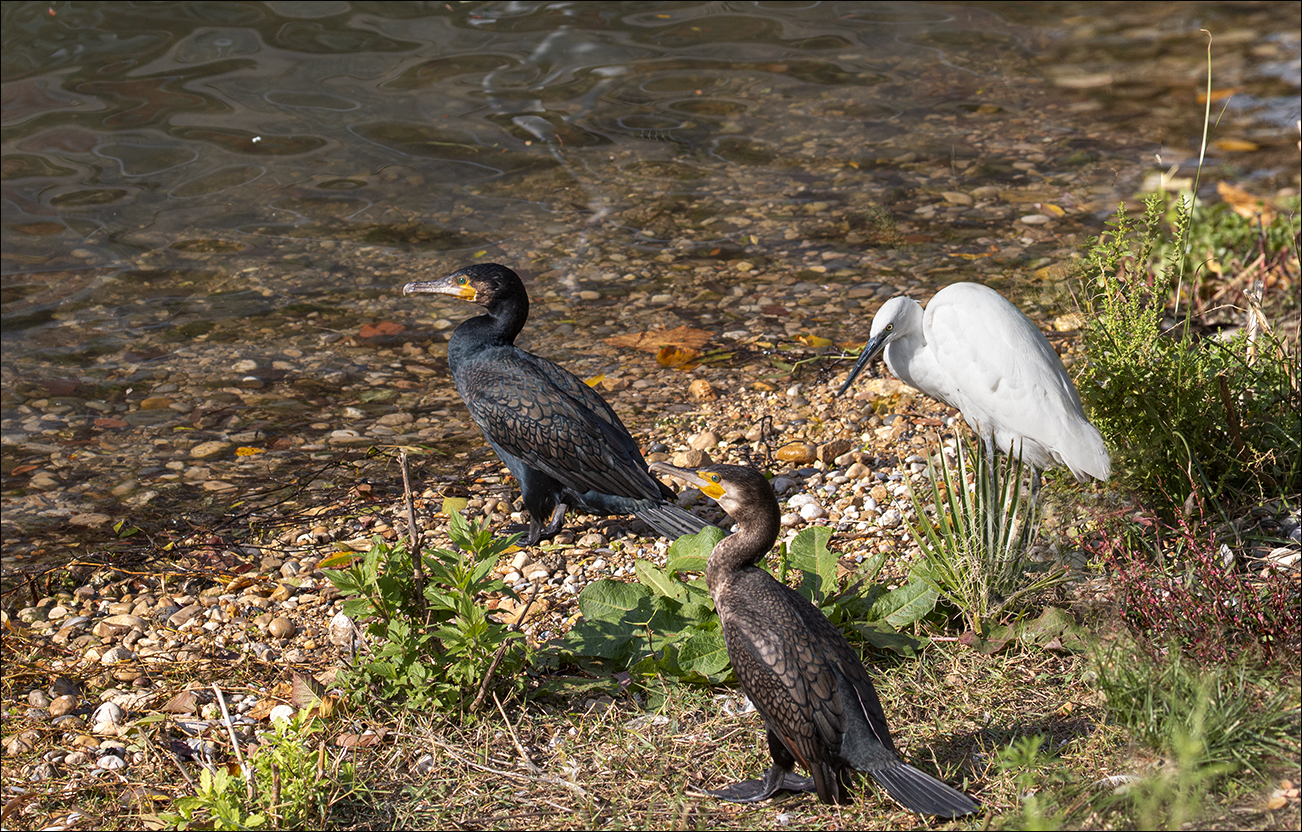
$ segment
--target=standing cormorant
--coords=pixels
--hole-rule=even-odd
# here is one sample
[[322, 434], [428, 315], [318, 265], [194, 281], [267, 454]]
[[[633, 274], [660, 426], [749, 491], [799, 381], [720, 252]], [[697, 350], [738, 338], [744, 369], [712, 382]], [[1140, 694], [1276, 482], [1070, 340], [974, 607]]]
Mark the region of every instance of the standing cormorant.
[[[994, 451], [1017, 454], [1037, 472], [1056, 465], [1066, 465], [1079, 482], [1108, 479], [1111, 472], [1110, 457], [1100, 433], [1086, 418], [1077, 392], [1054, 349], [1031, 320], [995, 290], [977, 283], [964, 282], [949, 285], [935, 294], [924, 309], [915, 301], [902, 295], [886, 301], [873, 318], [870, 338], [838, 394], [842, 396], [865, 366], [882, 351], [890, 371], [907, 384], [956, 409], [984, 443], [992, 465]], [[1038, 472], [1032, 483], [1038, 489]]]
[[[839, 630], [812, 604], [758, 566], [775, 541], [780, 527], [780, 509], [773, 489], [759, 472], [741, 466], [713, 465], [689, 471], [659, 462], [651, 464], [652, 472], [676, 476], [715, 500], [736, 521], [739, 530], [716, 545], [707, 562], [706, 580], [720, 620], [730, 660], [742, 688], [764, 719], [773, 764], [760, 780], [748, 780], [708, 793], [733, 802], [758, 802], [782, 790], [815, 791], [823, 804], [849, 802], [852, 769], [869, 773], [900, 805], [922, 814], [955, 817], [977, 811], [977, 802], [901, 760], [893, 742], [877, 694], [861, 661]], [[791, 773], [797, 760], [810, 771], [813, 779]]]
[[488, 313], [466, 320], [456, 328], [448, 346], [448, 359], [456, 388], [494, 451], [516, 478], [531, 522], [523, 546], [554, 536], [562, 528], [566, 507], [597, 515], [635, 514], [668, 539], [698, 532], [709, 524], [674, 504], [675, 493], [651, 476], [637, 445], [612, 408], [586, 383], [557, 364], [516, 347], [513, 342], [527, 320], [529, 300], [523, 283], [515, 272], [499, 264], [474, 264], [435, 281], [406, 283], [403, 294], [431, 293], [448, 295], [482, 305]]

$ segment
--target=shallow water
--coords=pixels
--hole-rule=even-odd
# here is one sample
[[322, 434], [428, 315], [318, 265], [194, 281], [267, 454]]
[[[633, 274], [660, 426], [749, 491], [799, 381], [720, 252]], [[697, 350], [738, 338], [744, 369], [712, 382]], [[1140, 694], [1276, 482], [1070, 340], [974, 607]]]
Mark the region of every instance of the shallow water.
[[[862, 334], [860, 302], [837, 298], [970, 278], [1015, 284], [1058, 261], [1159, 171], [1188, 177], [1198, 157], [1208, 30], [1212, 31], [1217, 127], [1206, 168], [1267, 194], [1296, 187], [1300, 11], [1297, 3], [366, 3], [326, 2], [93, 4], [3, 3], [3, 403], [5, 500], [31, 496], [50, 441], [87, 441], [104, 419], [143, 418], [138, 402], [193, 383], [232, 387], [256, 365], [265, 384], [294, 373], [363, 378], [384, 368], [343, 352], [323, 369], [293, 366], [284, 351], [326, 348], [370, 321], [411, 320], [430, 311], [396, 296], [403, 281], [486, 258], [506, 261], [528, 275], [537, 304], [530, 332], [558, 358], [582, 352], [633, 313], [734, 332], [754, 331], [777, 304], [787, 304], [785, 336], [803, 328], [839, 338]], [[688, 299], [738, 290], [737, 314], [689, 307]], [[319, 417], [288, 406], [267, 417], [293, 423]], [[702, 262], [715, 264], [708, 281], [682, 282]], [[787, 287], [764, 301], [750, 278]], [[1055, 310], [1050, 289], [1026, 299]], [[199, 376], [219, 364], [230, 378]], [[465, 317], [448, 305], [433, 314]]]

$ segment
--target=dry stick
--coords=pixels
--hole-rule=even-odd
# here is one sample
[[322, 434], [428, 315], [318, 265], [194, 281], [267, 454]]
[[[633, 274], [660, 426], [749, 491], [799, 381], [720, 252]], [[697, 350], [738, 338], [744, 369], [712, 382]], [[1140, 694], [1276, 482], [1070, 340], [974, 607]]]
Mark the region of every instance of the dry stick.
[[[499, 647], [482, 681], [475, 697], [470, 706], [471, 713], [477, 710], [482, 701], [500, 663], [511, 643], [509, 640], [502, 643]], [[540, 592], [542, 581], [535, 581], [534, 589], [528, 601], [520, 613], [515, 623], [508, 625], [507, 632], [513, 632], [518, 631], [534, 601]]]
[[1226, 413], [1227, 428], [1230, 436], [1231, 443], [1238, 454], [1243, 455], [1244, 447], [1239, 428], [1239, 419], [1224, 373], [1217, 373], [1217, 379], [1219, 390]]
[[529, 775], [491, 768], [461, 757], [451, 746], [435, 738], [428, 739], [449, 754], [452, 758], [463, 765], [489, 773], [529, 782], [539, 782], [552, 785], [559, 785], [569, 789], [582, 799], [588, 800], [588, 793], [577, 784], [564, 779], [548, 775]]
[[493, 698], [499, 712], [502, 716], [508, 732], [519, 755], [521, 760], [532, 773], [536, 774], [540, 774], [541, 770], [530, 760], [504, 710], [499, 698], [494, 692]]
[[213, 683], [212, 687], [214, 691], [226, 726], [232, 743], [234, 753], [246, 782], [246, 793], [248, 801], [252, 803], [255, 798], [255, 785], [251, 768], [244, 758], [222, 693], [218, 685]]
[[414, 505], [410, 483], [407, 453], [402, 451], [399, 458], [404, 488], [404, 497], [410, 541], [410, 551], [419, 619], [424, 622], [426, 614], [421, 552], [421, 536], [415, 521]]

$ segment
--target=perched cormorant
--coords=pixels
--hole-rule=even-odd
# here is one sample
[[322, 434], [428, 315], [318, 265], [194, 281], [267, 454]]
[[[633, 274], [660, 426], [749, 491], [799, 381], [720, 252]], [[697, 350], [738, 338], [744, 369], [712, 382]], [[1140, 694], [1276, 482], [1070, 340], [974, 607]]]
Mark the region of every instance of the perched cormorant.
[[[870, 338], [838, 394], [842, 396], [865, 366], [883, 351], [886, 364], [901, 381], [958, 410], [985, 445], [991, 463], [995, 451], [1016, 453], [1037, 472], [1059, 464], [1068, 467], [1079, 482], [1110, 478], [1110, 457], [1099, 431], [1087, 420], [1076, 390], [1054, 349], [1033, 322], [998, 292], [978, 283], [963, 282], [947, 286], [933, 296], [924, 309], [910, 297], [898, 296], [886, 301], [874, 316]], [[1038, 474], [1032, 484], [1038, 489]]]
[[[977, 811], [977, 802], [901, 760], [893, 743], [877, 694], [861, 661], [839, 630], [812, 604], [758, 566], [775, 541], [780, 527], [780, 510], [773, 489], [759, 472], [741, 466], [713, 465], [689, 471], [659, 462], [651, 464], [652, 472], [676, 476], [715, 500], [737, 522], [739, 530], [716, 545], [707, 562], [706, 580], [720, 618], [728, 654], [741, 687], [764, 718], [773, 763], [761, 780], [748, 780], [708, 793], [734, 802], [757, 802], [783, 791], [815, 791], [823, 804], [849, 801], [852, 769], [868, 773], [902, 806], [922, 814], [955, 817]], [[797, 760], [809, 770], [813, 778], [791, 773]]]
[[552, 362], [516, 347], [513, 342], [527, 320], [529, 302], [524, 284], [515, 272], [499, 264], [474, 264], [435, 281], [407, 283], [403, 294], [431, 293], [448, 295], [482, 305], [488, 313], [466, 320], [456, 328], [448, 345], [448, 359], [456, 388], [491, 446], [517, 480], [531, 522], [524, 546], [555, 535], [562, 528], [566, 507], [597, 515], [635, 514], [668, 539], [701, 531], [708, 523], [674, 504], [675, 493], [650, 475], [637, 445], [612, 408], [584, 381]]

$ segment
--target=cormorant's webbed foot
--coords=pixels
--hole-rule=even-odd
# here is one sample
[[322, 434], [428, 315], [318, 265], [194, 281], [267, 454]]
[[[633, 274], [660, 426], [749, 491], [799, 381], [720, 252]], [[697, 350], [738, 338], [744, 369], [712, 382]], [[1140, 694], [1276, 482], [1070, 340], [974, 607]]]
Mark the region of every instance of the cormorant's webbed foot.
[[550, 540], [561, 530], [568, 507], [565, 503], [557, 503], [545, 527], [530, 513], [530, 521], [528, 525], [516, 524], [505, 528], [508, 534], [523, 533], [524, 537], [516, 544], [522, 548], [527, 548], [535, 545], [543, 540]]
[[738, 782], [722, 789], [712, 790], [704, 790], [706, 794], [725, 801], [743, 803], [752, 803], [767, 800], [785, 791], [796, 792], [814, 792], [816, 788], [812, 778], [799, 776], [774, 764], [767, 770], [763, 778]]

